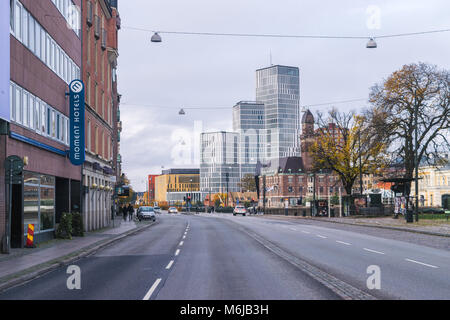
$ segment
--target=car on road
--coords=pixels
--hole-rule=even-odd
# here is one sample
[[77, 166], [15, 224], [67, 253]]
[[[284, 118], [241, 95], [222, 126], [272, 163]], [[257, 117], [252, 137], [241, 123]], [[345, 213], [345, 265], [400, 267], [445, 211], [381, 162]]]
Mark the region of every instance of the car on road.
[[168, 210], [169, 215], [171, 213], [177, 214], [178, 213], [178, 209], [175, 207], [170, 207]]
[[154, 208], [150, 206], [143, 206], [139, 208], [137, 212], [137, 216], [139, 220], [139, 221], [147, 219], [154, 221], [156, 220]]
[[160, 214], [161, 214], [161, 208], [158, 206], [154, 206], [153, 208], [155, 213]]
[[247, 212], [247, 208], [246, 210], [245, 206], [241, 205], [237, 205], [234, 209], [233, 212], [233, 216], [236, 216], [236, 214], [243, 214], [241, 215], [246, 216]]

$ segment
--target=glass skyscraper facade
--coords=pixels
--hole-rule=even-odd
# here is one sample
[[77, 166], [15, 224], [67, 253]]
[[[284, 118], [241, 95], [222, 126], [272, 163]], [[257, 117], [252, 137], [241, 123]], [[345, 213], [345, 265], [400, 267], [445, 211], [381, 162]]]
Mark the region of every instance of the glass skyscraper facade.
[[267, 159], [273, 159], [299, 155], [298, 137], [300, 128], [299, 69], [294, 67], [276, 65], [266, 68], [260, 69], [256, 71], [256, 101], [265, 104], [265, 128], [267, 131]]
[[240, 176], [241, 178], [248, 174], [255, 175], [257, 161], [261, 162], [265, 160], [266, 156], [266, 140], [267, 136], [265, 128], [264, 104], [259, 102], [245, 101], [240, 101], [233, 108], [233, 131], [239, 134], [239, 144], [238, 148], [239, 152]]
[[201, 148], [200, 157], [200, 190], [204, 198], [209, 193], [213, 194], [218, 193], [223, 193], [232, 192], [236, 192], [240, 191], [239, 184], [240, 180], [239, 159], [239, 133], [219, 131], [221, 132], [202, 133], [200, 143]]

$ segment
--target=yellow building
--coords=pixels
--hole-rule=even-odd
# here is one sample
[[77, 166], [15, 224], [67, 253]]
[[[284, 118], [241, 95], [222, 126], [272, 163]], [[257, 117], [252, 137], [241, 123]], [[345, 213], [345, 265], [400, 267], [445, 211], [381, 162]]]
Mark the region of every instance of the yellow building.
[[[443, 207], [443, 196], [447, 195], [450, 198], [450, 161], [446, 165], [438, 167], [427, 166], [423, 166], [419, 168], [419, 191], [419, 206], [432, 207]], [[415, 195], [415, 184], [413, 180], [411, 187], [411, 195]]]
[[169, 169], [167, 170], [163, 170], [161, 175], [155, 178], [155, 199], [157, 202], [178, 203], [184, 202], [184, 197], [189, 196], [191, 197], [191, 202], [194, 203], [202, 200], [200, 194], [200, 176], [199, 169]]

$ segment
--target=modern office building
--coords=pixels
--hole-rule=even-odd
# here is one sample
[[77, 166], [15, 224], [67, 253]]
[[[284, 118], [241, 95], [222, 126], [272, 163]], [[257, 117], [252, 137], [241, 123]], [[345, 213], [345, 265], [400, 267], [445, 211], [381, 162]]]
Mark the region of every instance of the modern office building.
[[155, 199], [160, 205], [164, 203], [170, 205], [182, 204], [185, 198], [190, 197], [191, 199], [191, 203], [194, 204], [202, 200], [200, 192], [199, 173], [200, 175], [199, 169], [168, 169], [162, 171], [161, 175], [157, 176], [155, 179]]
[[261, 69], [256, 71], [256, 101], [264, 103], [265, 107], [265, 127], [267, 131], [267, 144], [268, 148], [267, 157], [270, 159], [275, 159], [292, 156], [300, 156], [299, 151], [298, 140], [300, 125], [300, 107], [299, 96], [300, 92], [299, 83], [299, 69], [295, 67], [277, 65]]
[[83, 80], [85, 84], [85, 116], [86, 160], [83, 166], [83, 179], [84, 191], [83, 206], [85, 231], [100, 229], [109, 225], [111, 218], [111, 212], [112, 198], [117, 178], [120, 174], [117, 161], [118, 149], [118, 101], [116, 72], [118, 53], [118, 31], [120, 27], [120, 21], [117, 9], [117, 1], [113, 2], [106, 0], [83, 0], [82, 20], [83, 48]]
[[259, 102], [239, 101], [233, 108], [233, 131], [239, 134], [238, 156], [240, 167], [240, 176], [241, 180], [246, 174], [256, 175], [256, 163], [265, 161], [266, 157], [266, 139], [267, 137], [265, 128], [264, 109], [264, 104]]
[[[1, 79], [8, 79], [9, 89], [1, 87], [2, 97], [5, 92], [9, 92], [7, 99], [1, 99], [0, 170], [0, 238], [4, 239], [4, 235], [8, 233], [6, 226], [7, 216], [11, 214], [11, 247], [23, 247], [28, 224], [34, 224], [35, 242], [53, 238], [55, 227], [64, 212], [80, 212], [81, 168], [71, 164], [66, 152], [69, 148], [69, 105], [66, 93], [72, 80], [79, 79], [82, 60], [80, 25], [80, 12], [81, 0], [61, 1], [8, 0], [1, 1], [0, 14]], [[4, 162], [10, 156], [16, 156], [25, 163], [23, 171], [15, 173], [16, 184], [6, 184]], [[9, 198], [11, 186], [11, 202], [5, 200]]]
[[239, 156], [239, 134], [234, 132], [229, 132], [221, 131], [219, 132], [202, 133], [200, 141], [200, 189], [204, 197], [210, 194], [233, 192], [239, 192], [240, 173]]

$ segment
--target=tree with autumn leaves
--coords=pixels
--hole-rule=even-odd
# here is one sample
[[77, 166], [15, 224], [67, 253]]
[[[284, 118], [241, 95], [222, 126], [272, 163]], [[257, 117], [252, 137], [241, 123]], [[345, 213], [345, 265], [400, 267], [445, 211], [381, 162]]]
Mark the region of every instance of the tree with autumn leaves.
[[363, 116], [357, 115], [353, 112], [339, 112], [334, 109], [329, 112], [327, 118], [318, 111], [316, 124], [320, 127], [315, 132], [315, 138], [309, 150], [313, 159], [314, 166], [313, 170], [327, 169], [332, 171], [339, 176], [345, 190], [347, 194], [351, 194], [354, 183], [359, 178], [360, 172], [360, 168], [363, 174], [376, 174], [380, 172], [386, 164], [386, 155], [387, 145], [381, 140], [377, 139], [369, 125], [370, 122]]
[[370, 97], [371, 108], [366, 112], [366, 116], [370, 121], [370, 125], [378, 139], [386, 141], [390, 146], [389, 150], [396, 162], [402, 165], [404, 178], [413, 178], [416, 165], [415, 156], [416, 126], [417, 128], [417, 153], [418, 163], [426, 162], [430, 165], [437, 165], [442, 164], [442, 155], [448, 153], [450, 149], [449, 139], [450, 135], [450, 72], [446, 70], [440, 70], [437, 66], [424, 63], [406, 65], [393, 73], [382, 83], [374, 86], [371, 90]]
[[[373, 174], [382, 173], [385, 167], [394, 164], [402, 168], [401, 173], [403, 178], [413, 178], [416, 165], [415, 153], [416, 149], [415, 141], [417, 132], [417, 163], [427, 162], [432, 165], [442, 164], [442, 154], [446, 154], [450, 149], [450, 72], [446, 70], [441, 70], [436, 66], [424, 63], [404, 65], [400, 70], [394, 72], [381, 83], [372, 87], [369, 99], [370, 107], [359, 115], [352, 112], [339, 112], [335, 110], [329, 111], [329, 116], [325, 119], [322, 114], [318, 113], [318, 122], [319, 128], [316, 132], [315, 141], [310, 149], [314, 162], [315, 169], [329, 169], [339, 175], [347, 194], [351, 194], [352, 188], [360, 173], [360, 167], [363, 174]], [[337, 128], [338, 134], [329, 124], [330, 122]]]

